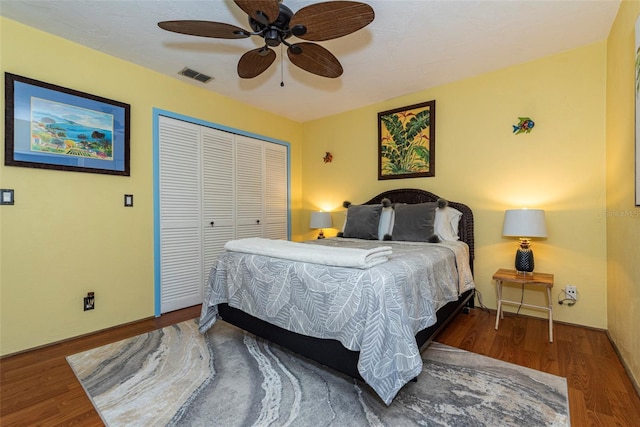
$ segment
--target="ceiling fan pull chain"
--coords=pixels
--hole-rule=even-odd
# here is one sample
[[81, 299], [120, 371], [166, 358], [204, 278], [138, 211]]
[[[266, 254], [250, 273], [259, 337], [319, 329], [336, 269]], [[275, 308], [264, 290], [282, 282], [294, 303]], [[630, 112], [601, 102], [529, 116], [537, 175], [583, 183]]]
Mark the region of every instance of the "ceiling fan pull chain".
[[283, 44], [281, 44], [281, 81], [280, 86], [283, 87], [284, 87], [283, 66], [283, 54], [284, 56], [283, 48]]

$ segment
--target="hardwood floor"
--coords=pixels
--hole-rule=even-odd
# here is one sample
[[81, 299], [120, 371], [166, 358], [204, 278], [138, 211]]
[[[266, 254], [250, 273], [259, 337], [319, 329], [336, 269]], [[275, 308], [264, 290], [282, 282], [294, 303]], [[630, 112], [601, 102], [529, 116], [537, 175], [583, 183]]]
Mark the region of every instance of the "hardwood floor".
[[200, 305], [190, 308], [169, 313], [157, 318], [137, 322], [39, 349], [0, 359], [0, 426], [103, 426], [101, 420], [64, 357], [144, 333], [186, 320], [200, 316]]
[[[560, 324], [554, 324], [554, 343], [548, 343], [546, 320], [525, 317], [505, 316], [498, 331], [494, 330], [495, 314], [475, 308], [467, 315], [460, 313], [437, 338], [439, 342], [513, 363], [547, 372], [567, 378], [572, 426], [637, 426], [640, 418], [640, 398], [633, 387], [605, 333], [584, 328]], [[45, 426], [60, 425], [101, 426], [102, 422], [64, 358], [70, 355], [198, 316], [200, 311], [198, 306], [164, 315], [160, 318], [145, 320], [6, 358], [0, 359], [0, 426]]]
[[495, 314], [476, 308], [468, 315], [459, 314], [435, 340], [445, 344], [567, 378], [571, 426], [640, 426], [640, 398], [626, 372], [605, 332], [570, 325], [554, 323], [554, 343], [548, 342], [548, 320], [507, 314], [500, 322], [499, 331], [495, 330]]

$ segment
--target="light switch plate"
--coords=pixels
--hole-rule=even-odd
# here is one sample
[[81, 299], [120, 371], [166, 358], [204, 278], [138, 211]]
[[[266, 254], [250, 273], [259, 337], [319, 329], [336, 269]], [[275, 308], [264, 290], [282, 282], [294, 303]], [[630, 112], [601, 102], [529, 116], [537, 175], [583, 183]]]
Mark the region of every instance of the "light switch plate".
[[0, 204], [5, 205], [13, 205], [14, 203], [14, 190], [12, 189], [0, 189], [1, 196], [0, 200]]

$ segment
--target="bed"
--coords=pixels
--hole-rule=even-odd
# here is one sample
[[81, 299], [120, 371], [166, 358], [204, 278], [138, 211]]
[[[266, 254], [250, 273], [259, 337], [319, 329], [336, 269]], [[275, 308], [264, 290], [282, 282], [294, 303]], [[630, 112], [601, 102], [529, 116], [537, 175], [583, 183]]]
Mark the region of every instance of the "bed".
[[[208, 330], [218, 318], [352, 377], [365, 380], [386, 404], [390, 403], [403, 385], [417, 377], [422, 369], [420, 351], [455, 314], [473, 304], [474, 285], [472, 276], [474, 252], [473, 215], [469, 207], [461, 203], [444, 200], [434, 194], [420, 189], [399, 189], [381, 193], [362, 205], [349, 207], [344, 237], [339, 237], [302, 243], [279, 242], [283, 245], [294, 245], [294, 249], [308, 248], [323, 255], [333, 249], [336, 253], [383, 254], [387, 257], [372, 264], [348, 266], [337, 263], [324, 265], [314, 262], [303, 262], [304, 258], [291, 259], [269, 252], [254, 252], [238, 249], [230, 242], [211, 270], [200, 317], [200, 332]], [[455, 217], [457, 237], [445, 240], [432, 237], [418, 241], [395, 241], [409, 222], [405, 212], [422, 212], [433, 205], [457, 213]], [[382, 236], [382, 229], [377, 229], [380, 239], [353, 234], [356, 212], [388, 211], [391, 202], [396, 224], [391, 223], [390, 233]], [[383, 217], [379, 215], [377, 220], [382, 228]], [[348, 258], [341, 255], [334, 258], [342, 260]]]

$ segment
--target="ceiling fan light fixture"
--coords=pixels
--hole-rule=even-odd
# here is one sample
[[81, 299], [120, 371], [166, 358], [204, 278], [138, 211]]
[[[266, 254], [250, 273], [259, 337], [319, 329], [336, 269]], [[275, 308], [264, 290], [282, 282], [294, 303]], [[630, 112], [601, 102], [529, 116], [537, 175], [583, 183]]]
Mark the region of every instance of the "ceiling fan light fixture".
[[276, 29], [269, 29], [264, 32], [264, 38], [265, 42], [268, 46], [275, 47], [279, 45], [280, 45], [281, 41], [280, 32]]
[[236, 30], [232, 32], [240, 38], [242, 38], [248, 37], [252, 34], [247, 31], [239, 29], [240, 30]]
[[293, 44], [289, 46], [289, 50], [288, 50], [291, 54], [298, 55], [302, 53], [303, 51], [302, 47], [296, 44]]
[[291, 28], [291, 32], [294, 36], [299, 37], [304, 35], [305, 33], [306, 35], [307, 30], [306, 26], [305, 26], [301, 24], [297, 24]]
[[265, 25], [268, 25], [271, 21], [269, 18], [263, 11], [260, 10], [256, 11], [255, 12], [254, 17], [255, 15], [257, 21]]

